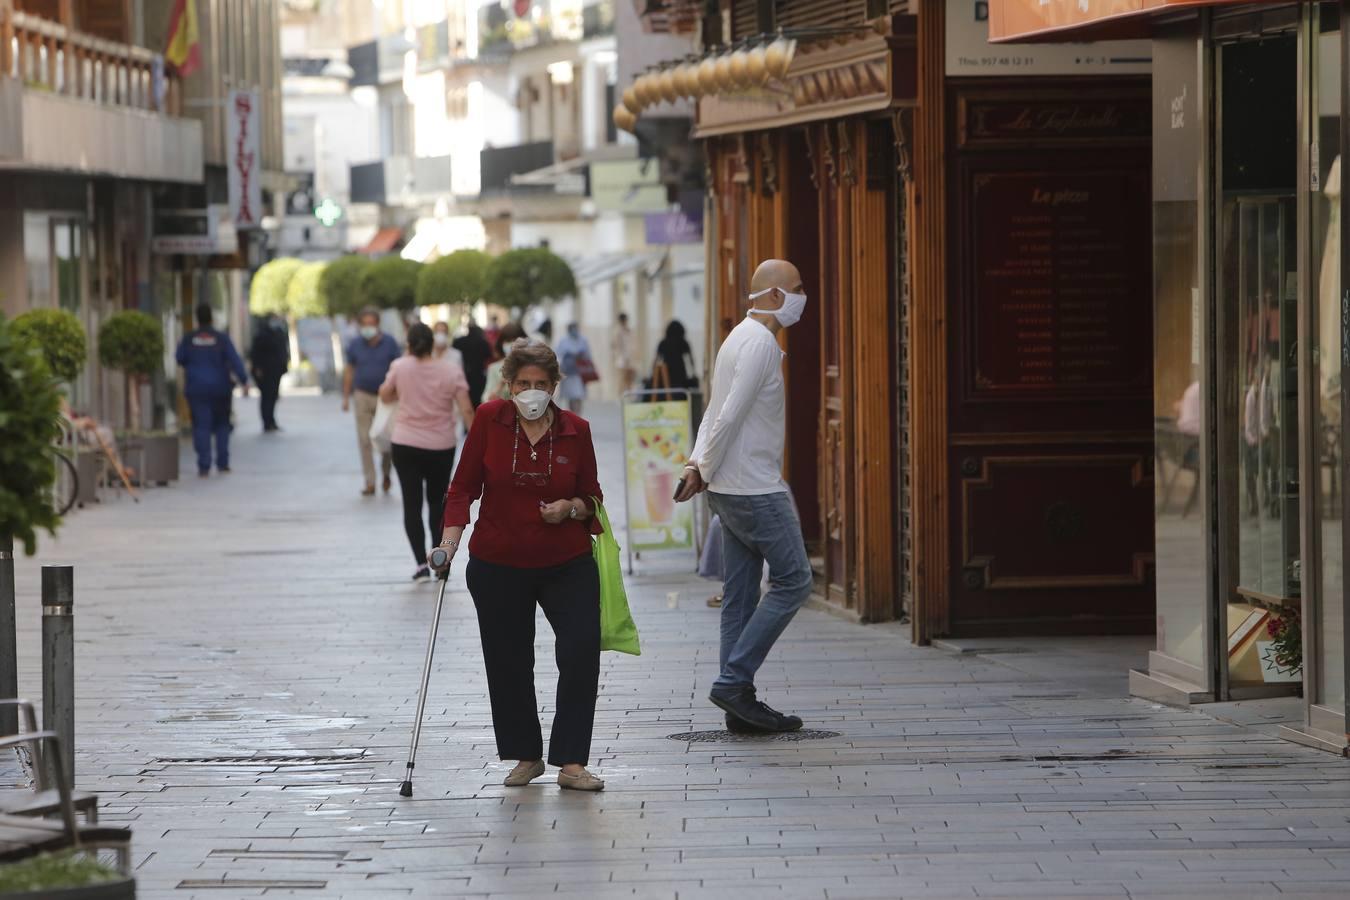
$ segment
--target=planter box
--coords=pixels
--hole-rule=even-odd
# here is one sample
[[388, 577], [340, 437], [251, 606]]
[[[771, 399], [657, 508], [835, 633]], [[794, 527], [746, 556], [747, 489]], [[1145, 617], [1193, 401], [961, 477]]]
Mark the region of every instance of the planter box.
[[142, 484], [155, 483], [162, 485], [179, 479], [179, 438], [175, 435], [149, 435], [139, 437], [142, 447], [140, 480]]
[[0, 900], [135, 900], [135, 880], [130, 878], [93, 885], [60, 889], [44, 889], [39, 891], [6, 892], [0, 894]]
[[85, 449], [80, 449], [76, 456], [76, 467], [79, 480], [77, 499], [77, 505], [81, 507], [98, 501], [97, 482], [101, 467], [100, 462], [101, 454], [97, 451]]

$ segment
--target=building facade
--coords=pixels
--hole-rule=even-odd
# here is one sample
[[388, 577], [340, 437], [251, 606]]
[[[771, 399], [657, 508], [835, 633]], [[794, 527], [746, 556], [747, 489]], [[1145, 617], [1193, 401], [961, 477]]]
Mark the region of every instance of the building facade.
[[[697, 133], [708, 149], [714, 210], [706, 243], [713, 289], [709, 352], [745, 311], [749, 273], [763, 257], [788, 257], [801, 267], [813, 309], [787, 336], [788, 471], [817, 573], [817, 602], [867, 622], [909, 616], [914, 640], [1008, 635], [1155, 633], [1156, 649], [1130, 680], [1135, 694], [1175, 703], [1301, 695], [1302, 715], [1285, 736], [1332, 750], [1345, 748], [1344, 422], [1340, 384], [1345, 360], [1340, 177], [1345, 51], [1339, 3], [973, 3], [956, 0], [819, 4], [783, 0], [644, 3], [653, 26], [690, 29], [714, 74], [697, 85]], [[736, 54], [774, 44], [795, 49], [781, 73], [738, 78]]]

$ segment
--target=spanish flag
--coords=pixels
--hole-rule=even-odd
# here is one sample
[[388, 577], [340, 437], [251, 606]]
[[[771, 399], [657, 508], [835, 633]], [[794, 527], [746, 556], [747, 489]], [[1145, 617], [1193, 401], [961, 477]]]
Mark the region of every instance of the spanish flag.
[[169, 40], [164, 56], [182, 78], [193, 73], [200, 66], [200, 47], [198, 21], [193, 0], [175, 0], [170, 23]]

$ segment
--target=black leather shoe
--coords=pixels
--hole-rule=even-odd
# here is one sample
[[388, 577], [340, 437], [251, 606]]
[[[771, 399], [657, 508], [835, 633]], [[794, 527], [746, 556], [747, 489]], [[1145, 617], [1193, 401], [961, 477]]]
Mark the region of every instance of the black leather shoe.
[[763, 732], [772, 732], [776, 733], [796, 731], [802, 727], [802, 720], [795, 716], [787, 716], [756, 700], [754, 687], [745, 687], [737, 689], [711, 692], [709, 698], [714, 704], [747, 725]]
[[756, 727], [745, 722], [730, 713], [725, 713], [726, 728], [730, 733], [740, 735], [760, 735], [772, 733]]

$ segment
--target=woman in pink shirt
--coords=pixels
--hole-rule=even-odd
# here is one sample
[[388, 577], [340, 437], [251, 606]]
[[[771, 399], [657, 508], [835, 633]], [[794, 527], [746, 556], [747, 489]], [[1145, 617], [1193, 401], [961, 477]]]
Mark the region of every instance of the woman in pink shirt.
[[456, 363], [435, 356], [433, 331], [426, 324], [416, 323], [408, 329], [408, 354], [392, 363], [378, 395], [383, 401], [399, 403], [392, 436], [392, 459], [402, 490], [405, 528], [417, 565], [413, 579], [424, 582], [432, 577], [427, 564], [427, 532], [422, 525], [423, 491], [428, 509], [427, 519], [431, 541], [437, 540], [457, 445], [456, 408], [463, 417], [466, 428], [472, 423], [474, 413], [464, 372]]

